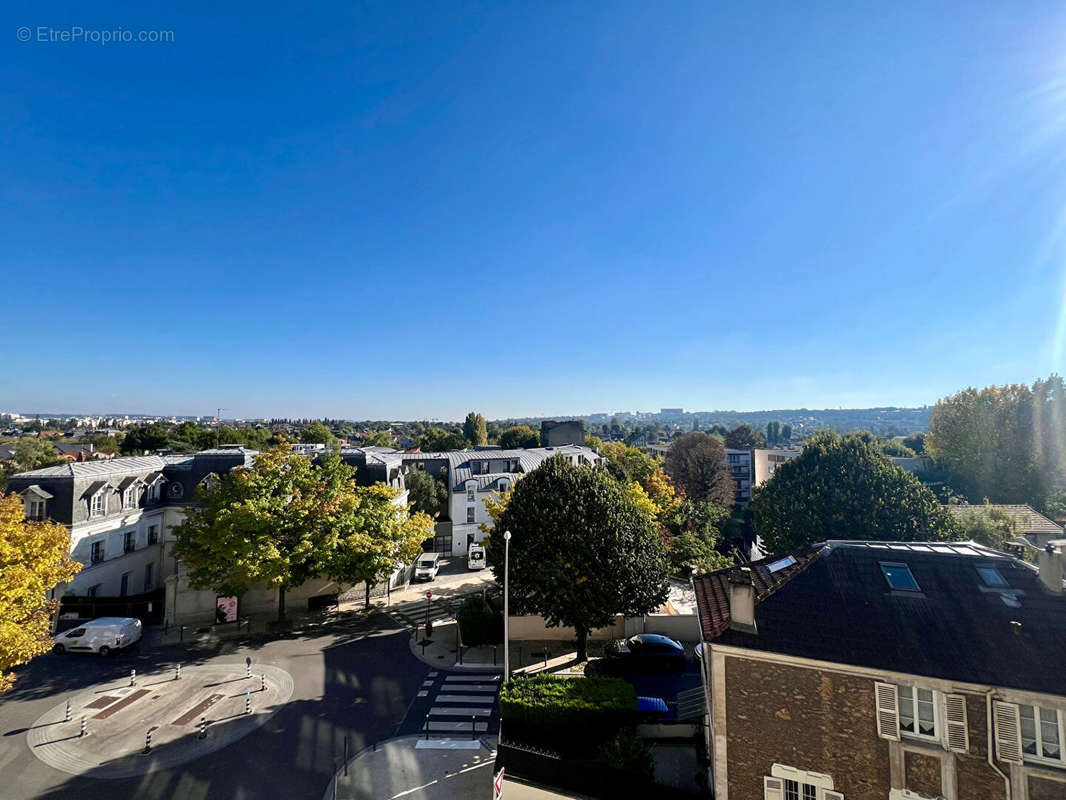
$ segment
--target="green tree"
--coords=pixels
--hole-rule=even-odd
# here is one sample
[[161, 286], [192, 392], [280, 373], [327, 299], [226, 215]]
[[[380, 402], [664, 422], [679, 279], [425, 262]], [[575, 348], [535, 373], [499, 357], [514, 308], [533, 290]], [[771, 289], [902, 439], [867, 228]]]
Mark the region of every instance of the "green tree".
[[368, 446], [393, 447], [393, 440], [391, 432], [387, 430], [377, 430], [363, 436], [361, 441], [364, 446]]
[[446, 430], [440, 427], [431, 427], [418, 438], [418, 447], [423, 452], [442, 452], [465, 449], [470, 445], [461, 433]]
[[500, 447], [505, 449], [538, 447], [540, 443], [539, 433], [535, 432], [529, 425], [518, 425], [507, 428], [500, 434], [498, 443]]
[[730, 431], [725, 436], [725, 447], [729, 449], [743, 449], [762, 448], [766, 446], [766, 439], [761, 433], [747, 424], [741, 424]]
[[570, 626], [576, 630], [578, 660], [587, 659], [587, 638], [591, 629], [609, 624], [617, 613], [634, 616], [651, 612], [666, 600], [669, 567], [664, 546], [652, 520], [634, 505], [623, 486], [605, 471], [575, 466], [556, 455], [516, 483], [489, 539], [488, 560], [498, 581], [502, 581], [504, 553], [503, 531], [511, 530], [509, 589], [514, 608], [543, 616], [549, 626]]
[[918, 432], [910, 435], [902, 439], [902, 444], [906, 447], [913, 451], [916, 455], [920, 455], [924, 453], [924, 442], [926, 434]]
[[880, 449], [886, 455], [892, 457], [903, 457], [908, 458], [913, 457], [917, 454], [913, 450], [905, 445], [901, 440], [894, 438], [888, 438], [880, 441]]
[[813, 435], [801, 454], [778, 467], [769, 481], [756, 489], [752, 502], [756, 530], [772, 552], [783, 552], [833, 538], [898, 541], [932, 541], [956, 538], [959, 526], [932, 493], [914, 476], [891, 463], [873, 443], [856, 434], [842, 437], [829, 429]]
[[121, 444], [121, 452], [126, 455], [140, 455], [144, 453], [167, 448], [169, 439], [166, 429], [159, 425], [145, 425], [133, 427], [127, 430]]
[[52, 648], [51, 621], [58, 603], [47, 599], [48, 593], [59, 584], [69, 582], [82, 567], [70, 558], [70, 535], [64, 526], [51, 522], [34, 522], [26, 520], [22, 498], [15, 494], [0, 495], [0, 693], [11, 687], [14, 679], [9, 670]]
[[735, 486], [725, 463], [725, 449], [719, 440], [705, 433], [696, 432], [683, 434], [673, 443], [664, 460], [663, 467], [676, 486], [689, 498], [708, 501], [719, 506], [727, 507], [733, 504]]
[[630, 446], [619, 441], [601, 443], [598, 449], [601, 456], [605, 459], [607, 468], [615, 478], [623, 482], [642, 482], [648, 479], [655, 471], [658, 466], [656, 459], [646, 454], [638, 448]]
[[412, 470], [405, 478], [411, 504], [414, 510], [428, 515], [433, 518], [437, 518], [442, 510], [447, 510], [446, 505], [449, 496], [447, 486], [440, 480], [428, 472], [421, 470]]
[[322, 421], [316, 420], [302, 430], [300, 436], [301, 442], [333, 445], [337, 443], [338, 439], [326, 425]]
[[790, 441], [792, 436], [792, 426], [786, 423], [782, 426], [781, 433], [781, 440], [786, 443]]
[[463, 436], [473, 446], [483, 445], [487, 444], [488, 440], [487, 427], [485, 419], [481, 414], [475, 412], [471, 412], [467, 415], [463, 425]]
[[960, 528], [960, 538], [967, 541], [971, 540], [1000, 551], [1005, 551], [1007, 543], [1020, 534], [1011, 515], [991, 504], [986, 500], [983, 507], [973, 508], [968, 512], [956, 517]]
[[257, 583], [265, 583], [279, 590], [279, 620], [285, 617], [285, 591], [325, 572], [333, 559], [342, 533], [351, 530], [350, 518], [358, 504], [353, 479], [354, 471], [334, 453], [317, 463], [279, 448], [257, 454], [252, 468], [231, 470], [210, 486], [199, 489], [199, 505], [188, 507], [184, 522], [175, 528], [177, 556], [184, 561], [192, 588], [210, 588], [225, 595], [241, 595]]
[[24, 436], [17, 440], [13, 447], [13, 460], [18, 471], [28, 471], [55, 465], [61, 462], [58, 451], [48, 440]]
[[398, 565], [411, 562], [422, 552], [423, 541], [433, 537], [433, 521], [429, 515], [419, 512], [409, 514], [407, 508], [396, 503], [398, 491], [382, 482], [368, 487], [352, 486], [350, 494], [345, 493], [341, 509], [332, 514], [338, 538], [337, 545], [326, 563], [324, 572], [340, 584], [365, 583], [365, 607], [369, 608], [371, 590], [380, 582], [389, 578]]

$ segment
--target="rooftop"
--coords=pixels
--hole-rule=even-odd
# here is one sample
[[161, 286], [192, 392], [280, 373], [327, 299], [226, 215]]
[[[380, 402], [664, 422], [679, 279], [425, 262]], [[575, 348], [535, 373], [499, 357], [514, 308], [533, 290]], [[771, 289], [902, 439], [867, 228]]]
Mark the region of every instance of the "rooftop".
[[909, 543], [829, 541], [790, 553], [766, 558], [749, 565], [755, 596], [756, 634], [730, 628], [730, 568], [693, 579], [704, 640], [723, 644], [817, 660], [975, 683], [1066, 695], [1061, 675], [1047, 665], [1066, 663], [1066, 596], [1049, 594], [1039, 582], [1035, 567], [975, 543]]
[[1064, 528], [1027, 505], [1008, 505], [992, 504], [988, 506], [981, 504], [963, 504], [961, 505], [946, 505], [947, 509], [958, 518], [963, 518], [974, 515], [983, 514], [989, 509], [994, 509], [1009, 515], [1018, 533], [1045, 533], [1062, 534]]

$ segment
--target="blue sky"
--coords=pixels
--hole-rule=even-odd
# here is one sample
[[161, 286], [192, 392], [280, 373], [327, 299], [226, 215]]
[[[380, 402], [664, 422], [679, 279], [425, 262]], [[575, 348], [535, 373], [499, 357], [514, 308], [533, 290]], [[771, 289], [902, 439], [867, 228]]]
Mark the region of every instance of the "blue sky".
[[[924, 404], [968, 385], [1025, 381], [1063, 370], [1066, 284], [1066, 8], [1052, 3], [679, 3], [373, 3], [257, 4], [239, 3], [5, 3], [0, 30], [0, 274], [4, 274], [0, 410], [106, 411], [261, 416], [457, 418], [473, 407], [491, 418], [682, 406], [695, 410]], [[72, 28], [174, 31], [168, 44], [39, 41]]]

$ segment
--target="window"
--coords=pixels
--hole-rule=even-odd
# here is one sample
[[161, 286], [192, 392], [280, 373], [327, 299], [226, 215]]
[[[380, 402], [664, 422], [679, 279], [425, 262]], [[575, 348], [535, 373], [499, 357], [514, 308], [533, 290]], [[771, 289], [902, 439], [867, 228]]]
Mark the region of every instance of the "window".
[[129, 578], [131, 573], [128, 572], [121, 575], [120, 584], [120, 596], [126, 596], [128, 593]]
[[104, 561], [104, 542], [102, 541], [96, 541], [91, 544], [91, 563], [95, 564]]
[[158, 484], [157, 482], [150, 485], [147, 490], [147, 502], [154, 502], [158, 500]]
[[1028, 757], [1062, 762], [1063, 721], [1061, 712], [1052, 709], [1028, 705], [1019, 705], [1019, 717], [1023, 757]]
[[132, 486], [124, 492], [123, 501], [123, 506], [126, 508], [133, 508], [137, 506], [138, 502], [138, 494], [136, 486]]
[[46, 501], [42, 500], [30, 500], [27, 504], [27, 510], [26, 515], [29, 520], [41, 521], [45, 519], [45, 507]]
[[914, 736], [936, 739], [937, 735], [935, 698], [932, 690], [915, 687], [899, 686], [899, 727], [901, 733]]
[[154, 587], [154, 563], [148, 563], [145, 567], [143, 592], [147, 593], [150, 592]]
[[763, 800], [844, 800], [843, 794], [834, 790], [834, 783], [832, 777], [826, 774], [803, 770], [775, 763], [772, 767], [770, 776], [764, 776], [763, 781], [764, 791]]
[[158, 529], [158, 525], [149, 525], [147, 531], [147, 544], [152, 545], [158, 543], [159, 538]]
[[475, 494], [475, 489], [467, 489], [467, 503], [473, 503], [476, 501]]
[[888, 583], [892, 589], [907, 591], [920, 591], [918, 584], [911, 573], [909, 568], [906, 564], [898, 563], [886, 563], [882, 562], [880, 565], [882, 571]]
[[817, 800], [817, 787], [811, 784], [804, 783], [800, 783], [796, 781], [784, 779], [785, 800]]
[[[83, 637], [86, 631], [86, 628], [76, 628], [66, 634], [66, 638], [75, 639]], [[91, 587], [90, 592], [91, 592], [98, 587], [93, 586], [95, 587]]]
[[106, 504], [104, 492], [100, 491], [93, 495], [90, 502], [90, 516], [94, 517], [99, 516], [103, 516], [106, 512]]
[[775, 573], [780, 570], [796, 564], [797, 562], [793, 556], [789, 555], [768, 565], [767, 568], [771, 573]]
[[467, 523], [475, 523], [475, 513], [476, 509], [473, 505], [467, 508]]
[[90, 586], [87, 592], [87, 597], [96, 597], [98, 594], [102, 584], [95, 584], [97, 585]]
[[133, 552], [136, 548], [136, 531], [129, 531], [124, 534], [123, 545], [124, 553], [128, 553]]
[[979, 566], [976, 569], [985, 585], [992, 587], [1007, 587], [1008, 583], [999, 571], [995, 567], [987, 566]]

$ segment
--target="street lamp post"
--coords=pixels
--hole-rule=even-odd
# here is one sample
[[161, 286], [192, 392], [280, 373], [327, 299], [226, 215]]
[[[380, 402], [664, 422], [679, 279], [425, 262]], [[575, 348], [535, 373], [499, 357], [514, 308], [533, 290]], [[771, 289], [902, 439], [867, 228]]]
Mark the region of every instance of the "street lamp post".
[[505, 546], [504, 583], [504, 607], [503, 611], [504, 623], [504, 682], [508, 681], [510, 676], [509, 637], [509, 584], [508, 580], [509, 566], [509, 542], [511, 538], [511, 533], [508, 529], [503, 535]]

